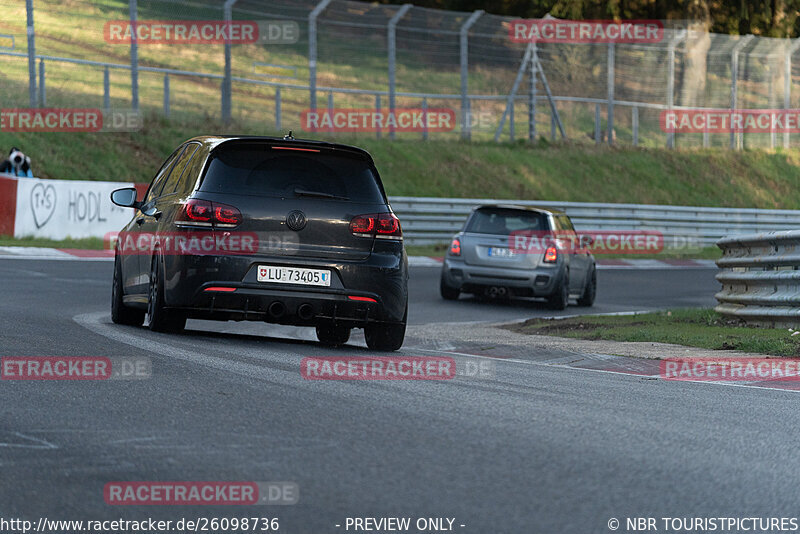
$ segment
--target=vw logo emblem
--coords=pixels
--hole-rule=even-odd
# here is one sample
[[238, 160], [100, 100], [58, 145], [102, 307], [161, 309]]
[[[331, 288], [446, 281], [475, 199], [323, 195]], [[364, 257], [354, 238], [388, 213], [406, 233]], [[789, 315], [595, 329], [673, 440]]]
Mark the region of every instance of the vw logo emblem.
[[295, 231], [298, 231], [304, 228], [307, 222], [306, 217], [303, 212], [298, 210], [294, 210], [289, 213], [286, 218], [286, 223], [289, 228]]

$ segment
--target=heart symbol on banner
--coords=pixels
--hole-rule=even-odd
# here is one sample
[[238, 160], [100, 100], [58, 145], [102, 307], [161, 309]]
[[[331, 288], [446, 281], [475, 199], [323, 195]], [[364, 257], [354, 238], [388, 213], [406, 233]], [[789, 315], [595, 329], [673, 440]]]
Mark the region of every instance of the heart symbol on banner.
[[31, 190], [30, 201], [35, 224], [38, 229], [44, 226], [50, 219], [55, 211], [56, 203], [56, 193], [55, 188], [51, 185], [45, 186], [38, 182]]

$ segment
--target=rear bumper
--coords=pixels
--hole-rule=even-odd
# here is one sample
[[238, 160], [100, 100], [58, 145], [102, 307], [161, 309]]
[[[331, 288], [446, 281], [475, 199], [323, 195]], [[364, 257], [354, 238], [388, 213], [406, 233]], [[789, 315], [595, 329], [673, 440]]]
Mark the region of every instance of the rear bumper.
[[480, 293], [490, 287], [506, 287], [514, 296], [529, 297], [545, 297], [554, 293], [563, 275], [564, 269], [564, 264], [560, 262], [553, 265], [544, 265], [531, 269], [506, 269], [468, 265], [462, 260], [445, 258], [442, 270], [442, 277], [447, 285], [466, 293]]
[[[373, 322], [403, 322], [408, 296], [407, 284], [408, 276], [407, 259], [401, 247], [399, 252], [378, 254], [374, 253], [364, 261], [332, 262], [296, 257], [281, 257], [265, 258], [221, 256], [185, 256], [165, 259], [165, 298], [168, 308], [181, 310], [193, 318], [223, 320], [254, 320], [294, 325], [311, 325], [325, 323], [333, 323], [358, 326]], [[280, 265], [318, 269], [329, 269], [331, 273], [331, 287], [325, 287], [288, 284], [273, 284], [258, 282], [256, 274], [259, 265]], [[298, 311], [302, 305], [310, 305], [312, 318]], [[284, 309], [282, 313], [270, 313], [270, 307], [274, 302]], [[205, 291], [211, 287], [228, 287], [228, 291]]]
[[[355, 327], [372, 322], [393, 322], [393, 318], [388, 315], [385, 303], [377, 293], [336, 290], [288, 289], [256, 287], [244, 284], [224, 284], [235, 290], [230, 292], [205, 291], [206, 288], [221, 285], [213, 282], [205, 284], [197, 292], [190, 307], [179, 308], [190, 317], [201, 319], [228, 320], [251, 320], [293, 325], [314, 325], [324, 323], [333, 323]], [[375, 302], [364, 300], [355, 300], [350, 297], [374, 299]], [[305, 310], [301, 310], [301, 306], [309, 306]]]

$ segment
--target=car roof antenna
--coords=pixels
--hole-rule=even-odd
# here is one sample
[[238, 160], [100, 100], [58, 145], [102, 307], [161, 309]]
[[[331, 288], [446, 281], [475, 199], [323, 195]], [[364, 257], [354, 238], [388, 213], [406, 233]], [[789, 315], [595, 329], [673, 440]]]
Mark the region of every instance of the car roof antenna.
[[284, 140], [294, 140], [293, 134], [292, 130], [289, 130], [288, 134], [283, 137]]

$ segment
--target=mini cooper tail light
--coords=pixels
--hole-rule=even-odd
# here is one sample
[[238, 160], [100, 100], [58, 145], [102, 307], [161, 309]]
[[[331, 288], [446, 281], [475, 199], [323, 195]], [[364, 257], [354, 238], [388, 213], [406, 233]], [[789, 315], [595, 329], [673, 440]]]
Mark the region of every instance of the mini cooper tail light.
[[554, 246], [550, 246], [546, 249], [544, 257], [543, 262], [548, 263], [556, 263], [558, 259], [558, 248]]
[[451, 243], [449, 249], [449, 253], [454, 256], [460, 256], [461, 254], [461, 244], [459, 239], [458, 238], [454, 238]]

